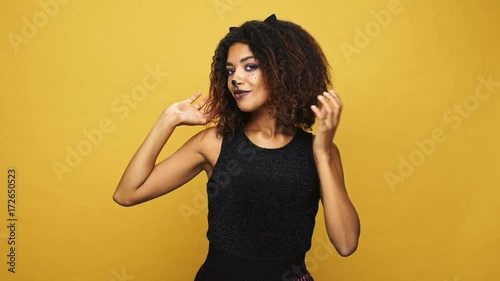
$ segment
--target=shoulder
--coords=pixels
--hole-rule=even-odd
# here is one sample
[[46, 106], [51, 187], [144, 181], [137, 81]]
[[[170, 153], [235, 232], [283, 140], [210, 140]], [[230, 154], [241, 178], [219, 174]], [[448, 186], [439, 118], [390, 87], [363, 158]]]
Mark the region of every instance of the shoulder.
[[199, 148], [204, 149], [203, 148], [208, 146], [209, 147], [213, 145], [221, 144], [223, 137], [217, 131], [216, 127], [212, 126], [204, 129], [199, 132], [192, 137], [189, 141], [196, 143], [197, 144]]
[[202, 155], [209, 164], [209, 166], [213, 167], [220, 153], [223, 139], [223, 136], [217, 132], [217, 127], [209, 127], [199, 132], [190, 139], [190, 142], [195, 146], [197, 151]]

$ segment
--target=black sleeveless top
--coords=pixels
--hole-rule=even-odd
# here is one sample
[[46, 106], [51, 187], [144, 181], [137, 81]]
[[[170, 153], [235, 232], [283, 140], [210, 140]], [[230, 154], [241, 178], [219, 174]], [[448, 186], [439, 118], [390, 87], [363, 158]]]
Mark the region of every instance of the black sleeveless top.
[[226, 252], [238, 255], [256, 257], [286, 257], [306, 253], [310, 248], [320, 195], [319, 181], [312, 149], [312, 134], [297, 128], [295, 136], [288, 144], [281, 148], [269, 149], [258, 147], [249, 140], [243, 130], [237, 130], [233, 138], [224, 137], [219, 157], [214, 167], [212, 174], [207, 183], [208, 207], [208, 227], [207, 236], [211, 246]]

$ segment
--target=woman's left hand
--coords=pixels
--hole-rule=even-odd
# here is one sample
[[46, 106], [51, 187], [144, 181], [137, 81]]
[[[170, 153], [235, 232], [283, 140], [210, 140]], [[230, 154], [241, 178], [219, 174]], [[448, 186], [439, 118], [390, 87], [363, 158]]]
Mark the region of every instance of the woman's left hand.
[[329, 153], [333, 145], [333, 139], [340, 120], [340, 117], [343, 105], [338, 95], [332, 90], [323, 92], [323, 95], [318, 95], [319, 107], [313, 104], [311, 107], [318, 120], [317, 134], [314, 139], [313, 146], [314, 153]]

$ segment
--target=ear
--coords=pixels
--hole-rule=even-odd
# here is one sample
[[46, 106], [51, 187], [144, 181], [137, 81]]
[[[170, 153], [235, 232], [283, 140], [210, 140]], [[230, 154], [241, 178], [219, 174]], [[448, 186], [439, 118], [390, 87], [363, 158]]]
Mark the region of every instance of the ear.
[[272, 25], [275, 25], [277, 22], [278, 21], [277, 18], [275, 14], [273, 14], [271, 15], [264, 20], [264, 22]]

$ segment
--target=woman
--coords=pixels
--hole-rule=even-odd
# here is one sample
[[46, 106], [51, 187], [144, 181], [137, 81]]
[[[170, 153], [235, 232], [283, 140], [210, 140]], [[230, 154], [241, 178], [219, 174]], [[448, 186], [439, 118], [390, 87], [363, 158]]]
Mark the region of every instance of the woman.
[[[331, 85], [327, 60], [314, 38], [299, 26], [291, 22], [278, 20], [272, 15], [264, 21], [249, 21], [238, 27], [232, 27], [216, 48], [211, 71], [209, 96], [196, 103], [201, 93], [169, 106], [163, 113], [128, 165], [114, 194], [114, 199], [119, 205], [130, 206], [164, 195], [181, 186], [204, 170], [207, 175], [209, 254], [196, 276], [195, 281], [270, 280], [313, 280], [304, 263], [305, 254], [309, 249], [319, 203], [321, 199], [329, 239], [340, 255], [348, 256], [356, 250], [360, 231], [359, 218], [345, 188], [339, 151], [333, 140], [339, 121], [343, 103], [334, 91], [325, 91]], [[208, 125], [211, 121], [217, 125], [200, 131], [168, 158], [155, 165], [157, 157], [177, 126], [186, 125]], [[304, 130], [310, 130], [316, 118], [319, 122], [315, 136]]]

